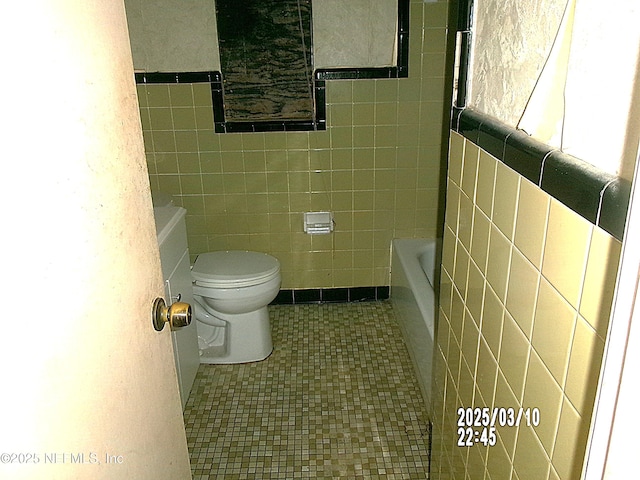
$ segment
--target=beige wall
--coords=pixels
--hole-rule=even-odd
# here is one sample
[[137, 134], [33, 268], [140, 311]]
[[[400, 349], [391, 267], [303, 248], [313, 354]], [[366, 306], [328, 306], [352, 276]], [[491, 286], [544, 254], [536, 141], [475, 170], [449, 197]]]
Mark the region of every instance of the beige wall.
[[[443, 251], [441, 301], [437, 338], [435, 396], [440, 401], [433, 410], [434, 436], [432, 472], [440, 479], [464, 478], [465, 472], [473, 479], [505, 479], [514, 471], [520, 480], [545, 478], [566, 480], [579, 478], [587, 437], [615, 280], [621, 243], [585, 220], [457, 133], [451, 132], [446, 221]], [[498, 441], [496, 446], [457, 447], [457, 407], [539, 408], [541, 423], [534, 427], [497, 427]]]
[[[192, 72], [221, 70], [218, 44], [215, 2], [211, 0], [125, 0], [135, 69], [150, 72]], [[314, 68], [349, 67], [371, 67], [395, 65], [398, 0], [361, 0], [345, 2], [341, 0], [317, 0], [313, 2]]]
[[[151, 85], [138, 87], [152, 190], [170, 192], [186, 210], [190, 252], [194, 254], [218, 249], [250, 249], [272, 253], [282, 262], [283, 288], [311, 288], [389, 285], [389, 247], [392, 237], [435, 237], [438, 227], [439, 182], [443, 125], [445, 81], [446, 30], [448, 2], [427, 3], [411, 1], [409, 79], [327, 81], [328, 130], [319, 132], [214, 134], [209, 85]], [[328, 210], [335, 212], [336, 229], [334, 234], [313, 237], [302, 233], [303, 211]]]
[[468, 105], [513, 127], [524, 130], [535, 138], [589, 163], [604, 171], [621, 176], [630, 181], [633, 177], [639, 137], [638, 116], [640, 89], [638, 85], [640, 30], [636, 27], [640, 20], [640, 11], [635, 0], [612, 0], [604, 10], [598, 0], [479, 0], [474, 3], [473, 61], [471, 66]]
[[220, 70], [220, 65], [214, 0], [125, 0], [126, 9], [134, 67], [137, 71], [156, 72], [194, 72]]
[[[340, 0], [312, 0], [313, 14], [313, 59], [315, 68], [348, 67], [376, 67], [396, 65], [398, 6], [398, 0], [351, 0], [347, 2]], [[348, 44], [350, 48], [343, 47]]]
[[[551, 48], [567, 2], [566, 0], [483, 0], [473, 3], [476, 10], [474, 18], [472, 79], [470, 83], [469, 105], [515, 128], [526, 106], [534, 86]], [[541, 22], [540, 17], [544, 17], [545, 21]]]

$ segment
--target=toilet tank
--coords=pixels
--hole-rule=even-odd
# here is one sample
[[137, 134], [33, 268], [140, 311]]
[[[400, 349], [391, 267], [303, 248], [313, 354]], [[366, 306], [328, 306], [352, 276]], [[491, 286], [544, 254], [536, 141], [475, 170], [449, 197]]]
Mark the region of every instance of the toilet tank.
[[[175, 206], [171, 201], [158, 202], [154, 195], [154, 213], [163, 277], [165, 284], [165, 301], [169, 304], [179, 301], [193, 304], [193, 297], [185, 218], [187, 211], [183, 208]], [[171, 331], [182, 405], [184, 409], [200, 363], [195, 320], [190, 325]]]
[[163, 272], [166, 276], [170, 268], [172, 268], [188, 248], [187, 243], [186, 226], [185, 222], [186, 210], [180, 207], [169, 205], [168, 206], [154, 207], [154, 214], [156, 225], [156, 230], [162, 264]]

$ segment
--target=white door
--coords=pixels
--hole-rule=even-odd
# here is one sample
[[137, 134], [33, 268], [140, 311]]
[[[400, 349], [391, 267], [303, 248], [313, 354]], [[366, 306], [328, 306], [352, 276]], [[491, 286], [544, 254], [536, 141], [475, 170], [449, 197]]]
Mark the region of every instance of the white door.
[[0, 124], [1, 146], [0, 281], [2, 296], [0, 323], [0, 479], [191, 479], [169, 327], [158, 333], [152, 327], [151, 308], [154, 297], [164, 295], [123, 2], [119, 0], [37, 0], [30, 2], [10, 2], [0, 8]]

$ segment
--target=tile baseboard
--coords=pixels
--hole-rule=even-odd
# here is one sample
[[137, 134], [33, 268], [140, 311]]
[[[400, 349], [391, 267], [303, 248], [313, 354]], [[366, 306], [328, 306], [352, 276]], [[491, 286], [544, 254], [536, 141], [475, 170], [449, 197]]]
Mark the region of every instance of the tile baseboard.
[[347, 303], [369, 301], [379, 301], [389, 299], [390, 293], [390, 286], [374, 286], [370, 287], [355, 287], [333, 288], [305, 289], [282, 289], [271, 304], [276, 305], [298, 304], [321, 303]]

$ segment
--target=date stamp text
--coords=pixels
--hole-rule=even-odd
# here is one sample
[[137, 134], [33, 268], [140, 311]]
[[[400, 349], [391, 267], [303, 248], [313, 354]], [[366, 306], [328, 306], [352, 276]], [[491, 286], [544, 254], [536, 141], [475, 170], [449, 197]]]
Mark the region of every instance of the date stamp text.
[[522, 408], [524, 407], [513, 408], [495, 407], [492, 409], [488, 407], [480, 408], [481, 407], [471, 408], [459, 407], [457, 410], [457, 430], [458, 438], [457, 445], [463, 447], [469, 447], [479, 444], [486, 446], [493, 446], [497, 443], [496, 427], [517, 427], [521, 425], [537, 427], [540, 423], [540, 411], [537, 407], [531, 408]]

